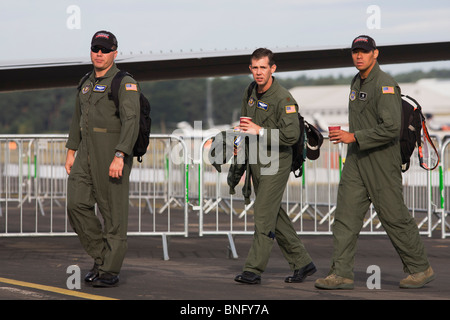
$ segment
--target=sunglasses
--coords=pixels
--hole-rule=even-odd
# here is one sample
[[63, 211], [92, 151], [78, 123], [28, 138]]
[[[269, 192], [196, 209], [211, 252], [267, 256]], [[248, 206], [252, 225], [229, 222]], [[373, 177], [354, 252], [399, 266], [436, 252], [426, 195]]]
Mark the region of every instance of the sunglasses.
[[101, 51], [103, 54], [107, 54], [113, 51], [114, 51], [116, 50], [109, 49], [99, 46], [92, 46], [91, 49], [92, 52], [97, 53], [101, 50]]

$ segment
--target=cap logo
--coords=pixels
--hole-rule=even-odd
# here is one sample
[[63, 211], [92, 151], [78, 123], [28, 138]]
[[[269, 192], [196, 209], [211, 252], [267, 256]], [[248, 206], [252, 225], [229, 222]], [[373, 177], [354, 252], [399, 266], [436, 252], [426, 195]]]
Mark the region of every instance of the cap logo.
[[368, 42], [368, 39], [366, 38], [358, 38], [354, 40], [354, 42], [365, 41], [363, 42]]
[[95, 39], [100, 38], [109, 39], [109, 35], [104, 33], [100, 33], [96, 35], [95, 38]]

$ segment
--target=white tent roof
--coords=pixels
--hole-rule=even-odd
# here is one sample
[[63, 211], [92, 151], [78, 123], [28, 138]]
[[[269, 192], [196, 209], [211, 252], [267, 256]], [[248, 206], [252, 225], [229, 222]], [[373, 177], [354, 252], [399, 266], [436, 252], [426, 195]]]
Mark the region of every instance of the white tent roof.
[[[348, 115], [347, 110], [350, 91], [350, 85], [331, 85], [327, 86], [308, 86], [291, 88], [290, 92], [299, 104], [300, 113], [304, 116], [306, 120], [319, 126], [321, 129], [326, 130], [329, 124], [339, 124], [344, 128], [348, 127]], [[433, 116], [428, 122], [428, 127], [440, 127], [443, 125], [450, 125], [450, 80], [434, 79], [423, 79], [413, 83], [407, 83], [399, 84], [403, 94], [410, 96], [419, 102], [422, 107], [422, 112]]]

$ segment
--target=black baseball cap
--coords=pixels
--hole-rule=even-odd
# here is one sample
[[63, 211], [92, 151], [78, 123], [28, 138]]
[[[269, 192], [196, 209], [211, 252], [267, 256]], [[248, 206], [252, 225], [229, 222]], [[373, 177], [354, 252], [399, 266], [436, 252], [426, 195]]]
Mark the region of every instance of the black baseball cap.
[[102, 30], [95, 33], [92, 38], [91, 44], [92, 48], [94, 46], [101, 46], [107, 49], [115, 50], [118, 46], [118, 43], [116, 38], [114, 34], [108, 31]]
[[358, 49], [363, 49], [369, 51], [375, 50], [376, 48], [376, 44], [374, 39], [369, 36], [365, 35], [360, 35], [353, 40], [351, 50]]
[[319, 130], [317, 128], [305, 121], [305, 130], [307, 137], [307, 146], [306, 155], [308, 159], [312, 160], [316, 160], [320, 155], [320, 148], [323, 142], [323, 137]]

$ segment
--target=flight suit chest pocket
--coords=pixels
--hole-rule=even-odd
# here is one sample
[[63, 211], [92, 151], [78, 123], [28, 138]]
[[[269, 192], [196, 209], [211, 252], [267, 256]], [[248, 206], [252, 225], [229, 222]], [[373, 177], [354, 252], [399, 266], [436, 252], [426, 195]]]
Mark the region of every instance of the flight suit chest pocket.
[[372, 92], [364, 91], [364, 89], [363, 89], [359, 91], [357, 90], [351, 90], [349, 98], [350, 101], [349, 106], [351, 112], [362, 113], [366, 111], [368, 106], [372, 103], [371, 102], [373, 96]]
[[81, 107], [82, 112], [84, 112], [89, 102], [92, 92], [92, 83], [85, 83], [79, 93], [79, 99]]
[[107, 85], [99, 84], [95, 84], [93, 88], [93, 92], [91, 96], [90, 102], [93, 104], [96, 104], [99, 100], [104, 99], [108, 99], [109, 86]]
[[108, 93], [109, 87], [108, 85], [98, 84], [94, 84], [90, 83], [92, 84], [88, 84], [84, 87], [83, 88], [80, 93], [80, 102], [82, 106], [85, 106], [94, 105], [100, 100], [105, 97], [108, 98]]
[[275, 124], [274, 113], [274, 106], [269, 104], [269, 103], [259, 100], [258, 100], [255, 107], [255, 118], [257, 122], [254, 122], [261, 126], [267, 127], [271, 127]]

